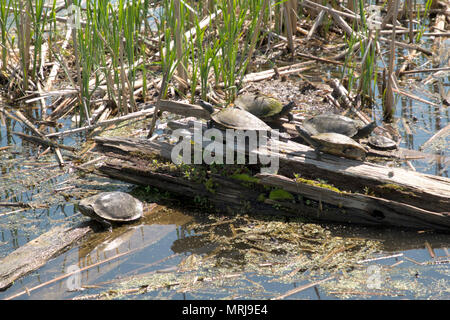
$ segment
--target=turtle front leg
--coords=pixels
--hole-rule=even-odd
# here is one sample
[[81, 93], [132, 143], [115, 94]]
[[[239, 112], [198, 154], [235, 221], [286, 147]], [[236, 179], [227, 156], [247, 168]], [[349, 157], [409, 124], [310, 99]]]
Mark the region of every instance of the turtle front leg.
[[316, 160], [321, 161], [321, 149], [322, 148], [319, 147], [315, 148]]
[[110, 222], [106, 220], [100, 219], [96, 220], [101, 224], [101, 226], [110, 232], [112, 232], [112, 226], [111, 222]]
[[288, 113], [287, 116], [289, 122], [295, 121], [294, 120], [294, 118], [292, 113]]

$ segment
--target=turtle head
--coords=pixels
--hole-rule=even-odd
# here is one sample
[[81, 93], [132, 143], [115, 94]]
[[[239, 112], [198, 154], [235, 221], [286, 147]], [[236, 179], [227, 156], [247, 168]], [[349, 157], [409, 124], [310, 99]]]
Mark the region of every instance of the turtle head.
[[374, 121], [366, 125], [359, 129], [357, 133], [353, 138], [357, 139], [362, 138], [364, 138], [370, 135], [372, 132], [377, 126], [376, 121]]
[[280, 113], [280, 116], [287, 116], [287, 117], [289, 121], [293, 121], [294, 119], [291, 113], [290, 113], [296, 105], [294, 101], [292, 101], [282, 107], [282, 109]]
[[199, 100], [199, 105], [204, 109], [211, 114], [215, 112], [213, 105], [203, 100]]
[[304, 140], [314, 148], [317, 148], [321, 146], [311, 137], [312, 137], [311, 133], [306, 130], [302, 125], [295, 125], [295, 127], [301, 138]]
[[95, 214], [91, 201], [88, 201], [91, 199], [84, 199], [78, 203], [78, 208], [79, 210], [82, 214], [91, 218], [95, 218]]
[[292, 109], [296, 107], [296, 103], [293, 101], [290, 102], [282, 107], [282, 109], [280, 113], [283, 115], [287, 115], [291, 110], [292, 112]]

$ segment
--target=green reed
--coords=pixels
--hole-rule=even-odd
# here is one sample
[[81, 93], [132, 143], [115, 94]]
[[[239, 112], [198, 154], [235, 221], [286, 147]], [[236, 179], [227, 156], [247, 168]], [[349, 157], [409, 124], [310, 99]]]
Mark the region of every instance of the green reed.
[[[106, 83], [107, 92], [110, 99], [116, 102], [121, 113], [128, 113], [127, 102], [130, 101], [131, 109], [135, 110], [134, 98], [132, 93], [136, 77], [136, 71], [139, 67], [135, 65], [140, 53], [145, 51], [140, 50], [141, 46], [137, 42], [138, 36], [144, 23], [146, 16], [144, 9], [148, 7], [148, 1], [136, 0], [125, 1], [121, 0], [114, 4], [107, 0], [88, 0], [82, 18], [85, 23], [81, 30], [77, 30], [76, 34], [77, 50], [76, 56], [80, 65], [81, 82], [79, 82], [79, 88], [83, 103], [89, 106], [92, 95], [101, 83]], [[73, 3], [79, 6], [79, 1]]]
[[[364, 7], [364, 0], [358, 0], [358, 3], [355, 3], [354, 7], [358, 9], [360, 17], [358, 22], [354, 21], [352, 25], [352, 36], [346, 37], [349, 49], [346, 57], [342, 74], [342, 78], [346, 72], [347, 73], [348, 79], [348, 89], [350, 92], [357, 81], [358, 85], [357, 93], [370, 100], [373, 98], [374, 91], [372, 87], [376, 85], [377, 77], [377, 65], [376, 44], [378, 33], [373, 31], [372, 24], [366, 18], [366, 13]], [[354, 74], [357, 66], [354, 60], [353, 48], [357, 42], [359, 43], [360, 61], [358, 71], [359, 75], [355, 78]]]
[[2, 70], [6, 70], [7, 63], [8, 59], [8, 39], [7, 37], [9, 29], [8, 24], [8, 19], [10, 10], [9, 7], [9, 0], [0, 0], [0, 32], [1, 42], [0, 44], [1, 48]]
[[[421, 21], [425, 20], [424, 18], [426, 17], [430, 8], [432, 4], [433, 0], [427, 0], [425, 7], [425, 9], [422, 15], [421, 16], [420, 11], [417, 11], [417, 21], [421, 22]], [[425, 31], [426, 27], [425, 22], [420, 24], [420, 30], [418, 34], [416, 36], [415, 41], [416, 43], [420, 42], [421, 39], [423, 34]]]
[[[220, 43], [219, 55], [215, 58], [219, 59], [213, 62], [216, 72], [218, 71], [225, 88], [226, 99], [228, 102], [233, 101], [236, 95], [250, 58], [246, 58], [245, 53], [248, 52], [251, 41], [252, 35], [259, 17], [259, 10], [263, 2], [259, 0], [242, 1], [240, 0], [222, 0], [218, 2], [218, 6], [222, 11], [221, 15], [222, 19], [219, 24], [217, 30]], [[246, 31], [245, 22], [250, 20], [250, 27]], [[245, 49], [239, 55], [242, 44]]]
[[30, 55], [31, 37], [31, 33], [30, 10], [28, 1], [19, 0], [15, 0], [9, 3], [13, 5], [13, 12], [17, 35], [17, 43], [19, 50], [20, 59], [20, 63], [23, 79], [23, 85], [22, 89], [25, 91], [28, 90], [29, 78]]
[[[41, 61], [42, 45], [44, 41], [44, 37], [45, 29], [47, 26], [47, 19], [49, 15], [50, 9], [48, 7], [44, 7], [45, 1], [43, 0], [28, 0], [29, 14], [31, 18], [32, 27], [32, 35], [34, 47], [33, 68], [31, 73], [33, 78], [37, 78], [36, 77], [37, 70], [41, 68]], [[52, 7], [53, 11], [55, 9], [56, 1], [57, 0], [53, 0]]]
[[[202, 29], [199, 20], [196, 16], [194, 22], [196, 32], [195, 43], [192, 42], [192, 46], [191, 49], [192, 55], [191, 59], [192, 61], [197, 58], [198, 61], [195, 65], [198, 69], [200, 80], [200, 87], [201, 85], [200, 94], [202, 99], [205, 100], [209, 89], [208, 85], [211, 69], [212, 71], [214, 60], [215, 60], [220, 47], [220, 40], [215, 37], [213, 37], [211, 33], [207, 34], [206, 31], [208, 29]], [[197, 57], [195, 55], [195, 49], [197, 53]]]

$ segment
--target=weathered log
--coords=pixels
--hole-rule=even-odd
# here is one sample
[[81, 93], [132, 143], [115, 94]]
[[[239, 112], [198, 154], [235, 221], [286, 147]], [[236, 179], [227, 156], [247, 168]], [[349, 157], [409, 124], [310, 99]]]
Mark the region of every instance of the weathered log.
[[[255, 187], [251, 188], [243, 187], [241, 181], [214, 175], [210, 175], [215, 187], [214, 193], [206, 188], [203, 184], [191, 182], [173, 174], [156, 172], [145, 165], [117, 159], [105, 162], [98, 170], [109, 177], [140, 185], [149, 185], [191, 198], [198, 197], [206, 198], [220, 211], [224, 212], [248, 210], [265, 215], [277, 215], [281, 214], [305, 218], [309, 220], [379, 226], [397, 226], [413, 228], [426, 228], [446, 231], [450, 231], [450, 217], [441, 213], [431, 212], [400, 203], [362, 194], [342, 193], [316, 186], [302, 183], [280, 176], [267, 174], [259, 176], [259, 184], [283, 189], [293, 194], [301, 195], [305, 199], [292, 201], [279, 201], [268, 199], [257, 201], [264, 189]], [[315, 204], [308, 203], [307, 199], [316, 200]]]
[[[242, 210], [243, 203], [247, 200], [247, 205], [262, 215], [270, 215], [279, 214], [279, 210], [275, 209], [271, 204], [259, 202], [256, 200], [260, 193], [256, 190], [249, 189], [242, 186], [235, 180], [218, 176], [212, 177], [214, 183], [218, 185], [214, 193], [210, 192], [204, 184], [192, 182], [172, 174], [156, 172], [150, 169], [150, 166], [145, 165], [145, 162], [137, 163], [130, 161], [115, 159], [104, 163], [98, 168], [99, 173], [113, 178], [131, 183], [145, 186], [150, 185], [173, 193], [192, 198], [199, 197], [207, 198], [209, 202], [213, 204], [217, 210], [224, 212]], [[296, 216], [295, 214], [287, 212], [285, 215]], [[133, 159], [136, 160], [136, 157], [130, 157], [129, 160]], [[313, 214], [316, 209], [311, 209]]]
[[[298, 183], [295, 179], [291, 179], [278, 175], [272, 175], [262, 174], [258, 176], [262, 184], [280, 188], [295, 194], [300, 194], [314, 200], [334, 205], [339, 208], [351, 209], [355, 212], [360, 211], [361, 219], [366, 219], [369, 224], [376, 224], [378, 220], [382, 224], [395, 226], [416, 227], [428, 227], [435, 229], [450, 230], [450, 217], [446, 214], [428, 211], [402, 203], [362, 194], [354, 193], [343, 193], [303, 183]], [[329, 213], [322, 212], [321, 215], [329, 215]], [[347, 215], [346, 213], [338, 212], [341, 215]], [[348, 219], [354, 220], [355, 216]], [[330, 218], [334, 217], [325, 217], [325, 220]]]
[[325, 179], [329, 183], [343, 190], [350, 190], [358, 192], [373, 192], [379, 196], [387, 199], [406, 203], [426, 210], [438, 212], [448, 212], [450, 207], [450, 179], [406, 170], [401, 168], [391, 168], [371, 163], [341, 158], [326, 154], [322, 154], [319, 160], [317, 154], [309, 147], [289, 141], [288, 143], [280, 142], [280, 165], [279, 174], [289, 177], [299, 174], [304, 177]]
[[[426, 210], [436, 212], [448, 212], [450, 207], [450, 179], [406, 170], [401, 168], [391, 168], [371, 163], [341, 158], [323, 153], [318, 160], [317, 153], [310, 147], [290, 141], [285, 142], [279, 141], [278, 146], [279, 152], [275, 153], [269, 149], [267, 151], [269, 156], [278, 157], [280, 166], [278, 173], [292, 179], [296, 174], [309, 179], [326, 179], [328, 184], [332, 184], [342, 190], [349, 190], [360, 193], [373, 192], [378, 196], [390, 200], [402, 202]], [[156, 154], [166, 159], [171, 159], [171, 151], [174, 146], [163, 142], [151, 142], [140, 139], [103, 137], [94, 138], [101, 150], [117, 152], [124, 154], [135, 152], [150, 155]], [[259, 153], [255, 149], [251, 152]]]
[[[156, 186], [165, 190], [192, 197], [197, 196], [207, 197], [214, 205], [240, 207], [244, 203], [249, 204], [257, 212], [272, 214], [278, 211], [271, 207], [275, 205], [283, 211], [294, 215], [320, 220], [339, 222], [349, 222], [370, 225], [383, 225], [450, 230], [450, 217], [445, 213], [434, 210], [425, 209], [412, 205], [407, 201], [398, 201], [357, 193], [337, 192], [330, 189], [303, 183], [281, 176], [260, 176], [260, 185], [267, 185], [280, 188], [315, 201], [319, 204], [315, 207], [308, 206], [301, 202], [279, 202], [268, 199], [262, 203], [257, 200], [262, 191], [241, 187], [240, 182], [214, 175], [210, 177], [217, 185], [214, 195], [201, 184], [196, 184], [172, 173], [155, 172], [146, 163], [145, 156], [157, 155], [170, 160], [172, 145], [161, 142], [151, 142], [143, 140], [120, 138], [105, 138], [95, 137], [99, 150], [105, 152], [109, 156], [123, 159], [124, 161], [108, 161], [99, 168], [100, 172], [114, 178], [137, 184]], [[340, 174], [340, 180], [353, 180], [358, 181], [362, 178], [354, 171], [346, 178], [345, 172], [348, 167], [343, 166], [334, 174]], [[368, 167], [360, 173], [366, 175], [372, 171], [384, 167], [358, 162], [358, 166]], [[448, 189], [450, 184], [444, 180], [435, 184]], [[332, 157], [335, 167], [339, 167], [339, 162], [343, 161], [348, 165], [343, 159]], [[400, 193], [395, 197], [404, 200], [399, 189], [394, 188], [390, 193]], [[449, 200], [448, 194], [441, 196], [440, 201], [448, 204]], [[434, 181], [425, 175], [422, 179], [428, 183]], [[323, 206], [329, 206], [332, 210], [325, 210]], [[293, 159], [287, 157], [283, 160], [288, 162]], [[412, 193], [414, 189], [410, 186], [408, 190]]]
[[68, 227], [58, 226], [45, 233], [14, 251], [4, 258], [0, 260], [0, 290], [5, 289], [11, 285], [15, 280], [41, 267], [50, 259], [56, 256], [63, 251], [69, 246], [93, 230], [90, 225], [83, 224], [76, 227]]

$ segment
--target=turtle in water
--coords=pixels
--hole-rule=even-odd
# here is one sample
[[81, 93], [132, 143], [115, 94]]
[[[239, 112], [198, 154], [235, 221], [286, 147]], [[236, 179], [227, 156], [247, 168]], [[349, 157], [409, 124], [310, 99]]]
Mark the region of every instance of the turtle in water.
[[289, 122], [293, 120], [293, 115], [289, 112], [297, 105], [292, 101], [285, 105], [275, 98], [260, 94], [257, 95], [253, 94], [244, 94], [239, 96], [238, 96], [234, 102], [234, 105], [238, 108], [247, 111], [251, 113], [259, 118], [264, 121], [269, 122], [275, 121], [284, 116], [288, 118]]
[[303, 121], [303, 127], [312, 135], [323, 133], [338, 133], [350, 137], [354, 139], [359, 139], [363, 138], [368, 137], [377, 126], [375, 121], [370, 123], [366, 125], [361, 121], [352, 119], [341, 115], [333, 114], [321, 114]]
[[395, 141], [384, 136], [378, 135], [373, 135], [368, 138], [368, 145], [373, 148], [375, 149], [384, 150], [392, 150], [397, 149], [397, 145]]
[[296, 129], [302, 138], [312, 146], [316, 149], [316, 152], [322, 151], [323, 152], [351, 159], [360, 160], [364, 160], [367, 154], [367, 150], [361, 145], [353, 139], [345, 135], [339, 133], [331, 132], [319, 133], [315, 134], [311, 134], [300, 125], [296, 125]]
[[112, 223], [117, 222], [117, 223], [137, 220], [143, 216], [143, 203], [127, 193], [118, 191], [114, 192], [104, 192], [87, 198], [80, 201], [78, 207], [81, 213], [99, 222], [111, 231], [112, 229]]

